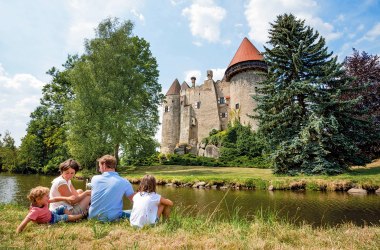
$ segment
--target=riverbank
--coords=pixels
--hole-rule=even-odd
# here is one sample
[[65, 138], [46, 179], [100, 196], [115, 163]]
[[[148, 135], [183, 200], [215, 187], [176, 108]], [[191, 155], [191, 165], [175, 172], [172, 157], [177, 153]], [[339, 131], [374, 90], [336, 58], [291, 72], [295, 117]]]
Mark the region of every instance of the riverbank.
[[[221, 167], [185, 166], [155, 166], [123, 167], [118, 169], [119, 173], [133, 183], [138, 184], [144, 174], [151, 174], [155, 176], [159, 185], [168, 185], [178, 187], [217, 188], [247, 189], [268, 190], [303, 190], [326, 191], [348, 191], [351, 189], [357, 189], [356, 191], [364, 193], [378, 193], [380, 196], [380, 158], [364, 167], [352, 167], [349, 172], [340, 175], [332, 176], [321, 175], [315, 176], [285, 176], [273, 175], [271, 169], [243, 168]], [[79, 177], [84, 176], [79, 173]]]
[[233, 215], [229, 218], [224, 220], [215, 219], [215, 214], [203, 217], [189, 217], [175, 210], [170, 221], [157, 226], [140, 230], [131, 228], [128, 221], [112, 223], [102, 223], [84, 220], [76, 223], [61, 223], [53, 225], [38, 225], [31, 222], [22, 234], [15, 234], [15, 230], [27, 213], [27, 208], [21, 206], [0, 204], [0, 236], [1, 248], [45, 249], [171, 249], [317, 249], [377, 249], [380, 244], [380, 227], [371, 225], [360, 227], [349, 224], [345, 224], [335, 227], [313, 227], [307, 224], [297, 225], [278, 217], [274, 214], [261, 211], [257, 213], [251, 222]]

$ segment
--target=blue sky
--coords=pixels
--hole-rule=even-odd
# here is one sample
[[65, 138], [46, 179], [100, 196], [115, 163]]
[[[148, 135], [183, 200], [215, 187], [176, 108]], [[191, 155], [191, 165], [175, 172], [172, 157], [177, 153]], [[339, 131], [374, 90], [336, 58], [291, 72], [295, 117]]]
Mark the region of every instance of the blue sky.
[[0, 132], [3, 136], [7, 129], [16, 140], [16, 145], [20, 145], [20, 139], [25, 135], [30, 113], [39, 105], [42, 86], [51, 80], [45, 72], [53, 66], [60, 67], [65, 61], [68, 54], [82, 54], [84, 38], [94, 38], [94, 30], [99, 22], [108, 17], [117, 17], [123, 20], [131, 20], [135, 24], [134, 35], [145, 38], [151, 45], [151, 51], [158, 61], [160, 74], [159, 80], [165, 94], [175, 78], [190, 83], [190, 76], [196, 76], [199, 84], [205, 79], [207, 69], [214, 70], [214, 80], [221, 79], [225, 70], [244, 37], [248, 37], [253, 44], [262, 52], [267, 39], [269, 23], [274, 21], [279, 14], [292, 13], [317, 30], [326, 39], [328, 48], [341, 60], [352, 53], [353, 48], [373, 54], [380, 55], [380, 1], [376, 0], [218, 0], [67, 0], [11, 0], [0, 0]]

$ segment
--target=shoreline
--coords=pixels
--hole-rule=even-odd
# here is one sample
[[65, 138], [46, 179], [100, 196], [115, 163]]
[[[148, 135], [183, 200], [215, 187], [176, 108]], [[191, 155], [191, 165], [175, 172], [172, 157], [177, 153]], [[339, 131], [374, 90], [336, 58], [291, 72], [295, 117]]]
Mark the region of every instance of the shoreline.
[[[341, 175], [331, 176], [320, 175], [316, 176], [282, 176], [274, 175], [270, 169], [223, 167], [188, 166], [170, 165], [148, 166], [135, 166], [119, 167], [117, 170], [121, 176], [127, 179], [133, 184], [139, 184], [142, 177], [146, 174], [155, 175], [158, 185], [167, 186], [178, 188], [182, 187], [204, 189], [215, 189], [254, 190], [267, 190], [272, 191], [281, 190], [300, 191], [304, 190], [317, 191], [323, 191], [347, 192], [353, 194], [376, 194], [380, 195], [380, 158], [364, 167], [352, 167], [350, 171]], [[77, 178], [87, 179], [96, 174], [91, 172], [78, 172]]]

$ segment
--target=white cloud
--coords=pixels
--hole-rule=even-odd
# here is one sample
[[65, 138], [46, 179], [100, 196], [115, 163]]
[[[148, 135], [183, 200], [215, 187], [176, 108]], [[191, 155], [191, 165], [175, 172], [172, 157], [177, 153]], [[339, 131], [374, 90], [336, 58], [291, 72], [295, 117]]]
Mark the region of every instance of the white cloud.
[[213, 0], [207, 0], [203, 1], [195, 1], [190, 7], [183, 9], [182, 14], [189, 19], [189, 24], [192, 35], [206, 40], [209, 42], [215, 43], [220, 41], [220, 24], [226, 15], [226, 10], [221, 7], [216, 5]]
[[191, 70], [184, 72], [185, 77], [184, 78], [187, 83], [191, 83], [191, 77], [196, 77], [196, 81], [197, 85], [203, 84], [203, 82], [200, 82], [200, 80], [202, 75], [200, 70]]
[[213, 72], [213, 77], [214, 81], [221, 80], [223, 80], [221, 79], [225, 76], [224, 75], [226, 68], [222, 68], [224, 69], [211, 69]]
[[305, 19], [306, 23], [314, 28], [323, 36], [328, 40], [338, 39], [342, 34], [334, 31], [334, 27], [317, 16], [318, 6], [317, 2], [313, 0], [274, 0], [270, 1], [264, 0], [249, 0], [245, 7], [245, 15], [250, 28], [249, 37], [262, 45], [268, 41], [268, 31], [270, 28], [270, 24], [275, 21], [277, 16], [286, 13], [292, 13], [298, 18]]
[[144, 22], [145, 21], [145, 17], [140, 13], [134, 9], [133, 10], [132, 8], [131, 13], [141, 21]]
[[1, 107], [0, 112], [0, 133], [3, 134], [7, 129], [11, 134], [11, 135], [15, 140], [18, 147], [20, 144], [20, 140], [26, 133], [27, 124], [30, 120], [29, 116], [39, 104], [39, 100], [41, 97], [41, 90], [44, 84], [34, 76], [29, 74], [16, 74], [13, 76], [8, 75], [0, 64], [0, 103]]
[[372, 41], [373, 41], [378, 37], [380, 36], [380, 23], [377, 23], [371, 30], [367, 32], [365, 36], [367, 40]]
[[95, 33], [94, 31], [98, 24], [104, 19], [108, 17], [113, 17], [126, 16], [132, 20], [144, 21], [145, 19], [143, 15], [139, 11], [139, 7], [143, 4], [141, 1], [125, 0], [110, 0], [106, 1], [98, 0], [68, 0], [68, 12], [71, 16], [71, 21], [69, 25], [66, 44], [67, 50], [71, 53], [82, 53], [84, 48], [83, 44], [85, 38], [92, 39]]
[[[196, 84], [199, 85], [203, 84], [203, 81], [208, 79], [207, 78], [206, 71], [203, 77], [202, 74], [200, 70], [190, 70], [185, 72], [184, 71], [185, 78], [184, 76], [185, 81], [189, 84], [191, 83], [191, 77], [195, 76], [197, 80], [196, 79]], [[223, 69], [209, 69], [213, 71], [213, 81], [222, 80], [223, 77], [226, 69], [225, 68]], [[181, 80], [180, 81], [181, 83]]]

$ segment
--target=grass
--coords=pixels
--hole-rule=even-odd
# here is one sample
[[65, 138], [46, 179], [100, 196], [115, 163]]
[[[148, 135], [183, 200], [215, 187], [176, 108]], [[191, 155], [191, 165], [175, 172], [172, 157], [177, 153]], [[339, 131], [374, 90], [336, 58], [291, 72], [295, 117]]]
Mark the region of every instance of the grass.
[[316, 228], [306, 224], [296, 225], [284, 219], [279, 218], [276, 213], [261, 210], [257, 212], [252, 221], [248, 221], [238, 216], [232, 210], [231, 217], [223, 220], [216, 219], [214, 215], [194, 217], [189, 216], [188, 210], [175, 209], [169, 222], [159, 224], [155, 227], [148, 227], [140, 230], [130, 227], [128, 221], [122, 221], [114, 223], [102, 223], [84, 220], [76, 223], [62, 223], [51, 225], [45, 225], [29, 224], [21, 234], [15, 234], [15, 229], [27, 213], [27, 208], [10, 204], [0, 204], [0, 235], [1, 249], [111, 249], [244, 249], [379, 249], [380, 243], [380, 226], [368, 226], [360, 227], [349, 224], [333, 227], [320, 227]]
[[205, 181], [211, 185], [215, 184], [220, 185], [231, 185], [235, 187], [239, 187], [261, 189], [266, 189], [271, 185], [276, 189], [303, 189], [323, 191], [346, 191], [353, 187], [363, 188], [373, 192], [380, 187], [380, 159], [364, 167], [352, 167], [347, 173], [334, 176], [319, 175], [315, 176], [308, 176], [304, 175], [296, 176], [284, 176], [274, 175], [270, 169], [219, 167], [187, 166], [159, 166], [123, 167], [118, 171], [132, 182], [137, 183], [144, 174], [153, 174], [161, 184], [170, 183], [183, 184], [188, 183], [192, 184], [199, 181]]

